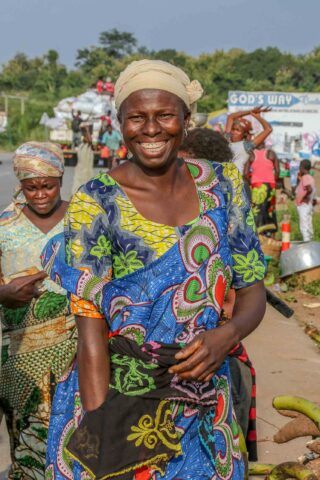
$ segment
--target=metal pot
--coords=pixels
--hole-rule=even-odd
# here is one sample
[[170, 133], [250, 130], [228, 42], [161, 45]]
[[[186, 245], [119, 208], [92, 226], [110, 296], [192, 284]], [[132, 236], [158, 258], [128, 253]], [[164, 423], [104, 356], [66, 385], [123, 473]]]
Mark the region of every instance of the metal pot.
[[291, 248], [281, 253], [280, 262], [281, 278], [300, 272], [318, 267], [320, 266], [320, 242], [312, 241], [308, 242], [297, 242], [296, 244], [292, 244]]
[[208, 114], [206, 113], [196, 113], [192, 118], [192, 119], [194, 122], [196, 127], [201, 127], [205, 125], [207, 121], [208, 117]]

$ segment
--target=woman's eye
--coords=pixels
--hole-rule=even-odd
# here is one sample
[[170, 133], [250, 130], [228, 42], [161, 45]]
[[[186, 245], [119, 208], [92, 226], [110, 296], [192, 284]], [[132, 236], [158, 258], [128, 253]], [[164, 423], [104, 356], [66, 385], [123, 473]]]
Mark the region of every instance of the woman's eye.
[[159, 118], [165, 119], [173, 117], [173, 114], [169, 113], [163, 113], [159, 115], [161, 117]]
[[132, 121], [136, 121], [136, 122], [144, 120], [142, 119], [144, 118], [140, 115], [135, 115], [128, 118]]

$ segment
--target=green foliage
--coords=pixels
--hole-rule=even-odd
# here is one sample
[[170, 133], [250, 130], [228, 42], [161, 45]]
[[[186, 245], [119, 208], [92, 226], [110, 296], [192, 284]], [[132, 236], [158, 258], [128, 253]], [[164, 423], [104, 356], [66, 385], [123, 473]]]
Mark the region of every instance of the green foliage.
[[25, 117], [21, 116], [18, 102], [10, 102], [9, 111], [9, 128], [7, 134], [0, 134], [0, 145], [9, 148], [29, 139], [44, 139], [46, 134], [44, 128], [38, 125], [43, 111], [52, 115], [52, 108], [64, 97], [77, 95], [96, 83], [99, 77], [111, 76], [114, 81], [119, 74], [131, 61], [146, 58], [165, 60], [184, 69], [191, 79], [199, 79], [204, 89], [204, 96], [199, 102], [198, 111], [208, 112], [226, 107], [228, 90], [258, 90], [303, 91], [320, 92], [320, 45], [308, 54], [295, 56], [273, 47], [258, 49], [249, 53], [237, 48], [227, 51], [219, 50], [194, 57], [172, 49], [164, 49], [157, 51], [150, 51], [147, 47], [139, 45], [133, 33], [111, 29], [100, 34], [98, 44], [78, 50], [75, 63], [76, 68], [69, 70], [59, 62], [59, 53], [51, 49], [42, 57], [29, 58], [23, 53], [18, 53], [1, 68], [0, 75], [0, 92], [28, 95]]
[[135, 37], [132, 33], [128, 32], [121, 32], [114, 28], [113, 30], [107, 31], [102, 32], [99, 37], [99, 43], [101, 44], [103, 49], [108, 56], [114, 58], [122, 58], [125, 56], [130, 55], [134, 52], [137, 45], [137, 41]]
[[314, 281], [313, 281], [304, 285], [303, 287], [306, 292], [312, 295], [316, 296], [320, 296], [320, 280], [316, 280]]
[[[76, 64], [77, 66], [82, 68], [85, 72], [89, 72], [93, 69], [99, 66], [104, 67], [112, 67], [112, 62], [108, 58], [103, 48], [101, 47], [88, 47], [90, 48], [79, 49], [77, 53]], [[105, 74], [103, 72], [101, 76]], [[106, 68], [105, 72], [108, 70]]]
[[284, 214], [290, 214], [291, 236], [291, 241], [298, 241], [302, 240], [302, 236], [300, 232], [299, 225], [299, 221], [297, 209], [293, 201], [288, 201], [288, 210], [286, 211], [281, 210], [281, 211], [277, 210], [277, 219], [279, 227], [276, 235], [276, 239], [281, 240], [281, 223], [283, 219]]

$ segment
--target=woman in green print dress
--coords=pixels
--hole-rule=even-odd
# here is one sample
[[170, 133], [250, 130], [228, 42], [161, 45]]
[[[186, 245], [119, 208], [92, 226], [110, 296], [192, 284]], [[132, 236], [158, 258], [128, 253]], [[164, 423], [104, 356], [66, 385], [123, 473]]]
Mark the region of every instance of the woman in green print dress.
[[[49, 279], [44, 279], [47, 275], [43, 271], [27, 277], [29, 267], [41, 268], [40, 257], [41, 251], [50, 238], [63, 231], [63, 219], [67, 206], [60, 196], [61, 179], [64, 171], [62, 150], [55, 145], [50, 143], [28, 142], [17, 149], [13, 159], [14, 171], [20, 183], [20, 190], [9, 207], [0, 216], [0, 278], [15, 276], [10, 283], [0, 286], [0, 314], [2, 330], [2, 355], [0, 377], [0, 411], [6, 421], [10, 439], [11, 455], [12, 464], [8, 476], [10, 480], [43, 480], [44, 476], [47, 439], [52, 398], [57, 380], [66, 369], [74, 354], [76, 346], [74, 317], [69, 314], [66, 292]], [[40, 292], [36, 286], [39, 280], [44, 280]]]

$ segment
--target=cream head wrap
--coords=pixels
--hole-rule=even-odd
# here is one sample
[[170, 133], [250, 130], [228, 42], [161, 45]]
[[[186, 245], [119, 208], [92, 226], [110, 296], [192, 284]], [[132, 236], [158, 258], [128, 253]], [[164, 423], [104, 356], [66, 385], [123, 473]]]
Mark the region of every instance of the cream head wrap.
[[62, 149], [57, 145], [50, 142], [27, 142], [18, 147], [13, 158], [13, 166], [15, 175], [20, 181], [26, 179], [41, 177], [62, 177], [64, 172], [64, 159]]
[[196, 113], [196, 103], [201, 97], [203, 93], [203, 89], [197, 80], [190, 81], [189, 77], [179, 68], [167, 62], [159, 60], [146, 60], [134, 61], [121, 73], [115, 85], [115, 104], [118, 111], [124, 100], [132, 93], [139, 90], [148, 89], [160, 89], [174, 94], [182, 99], [192, 114]]

